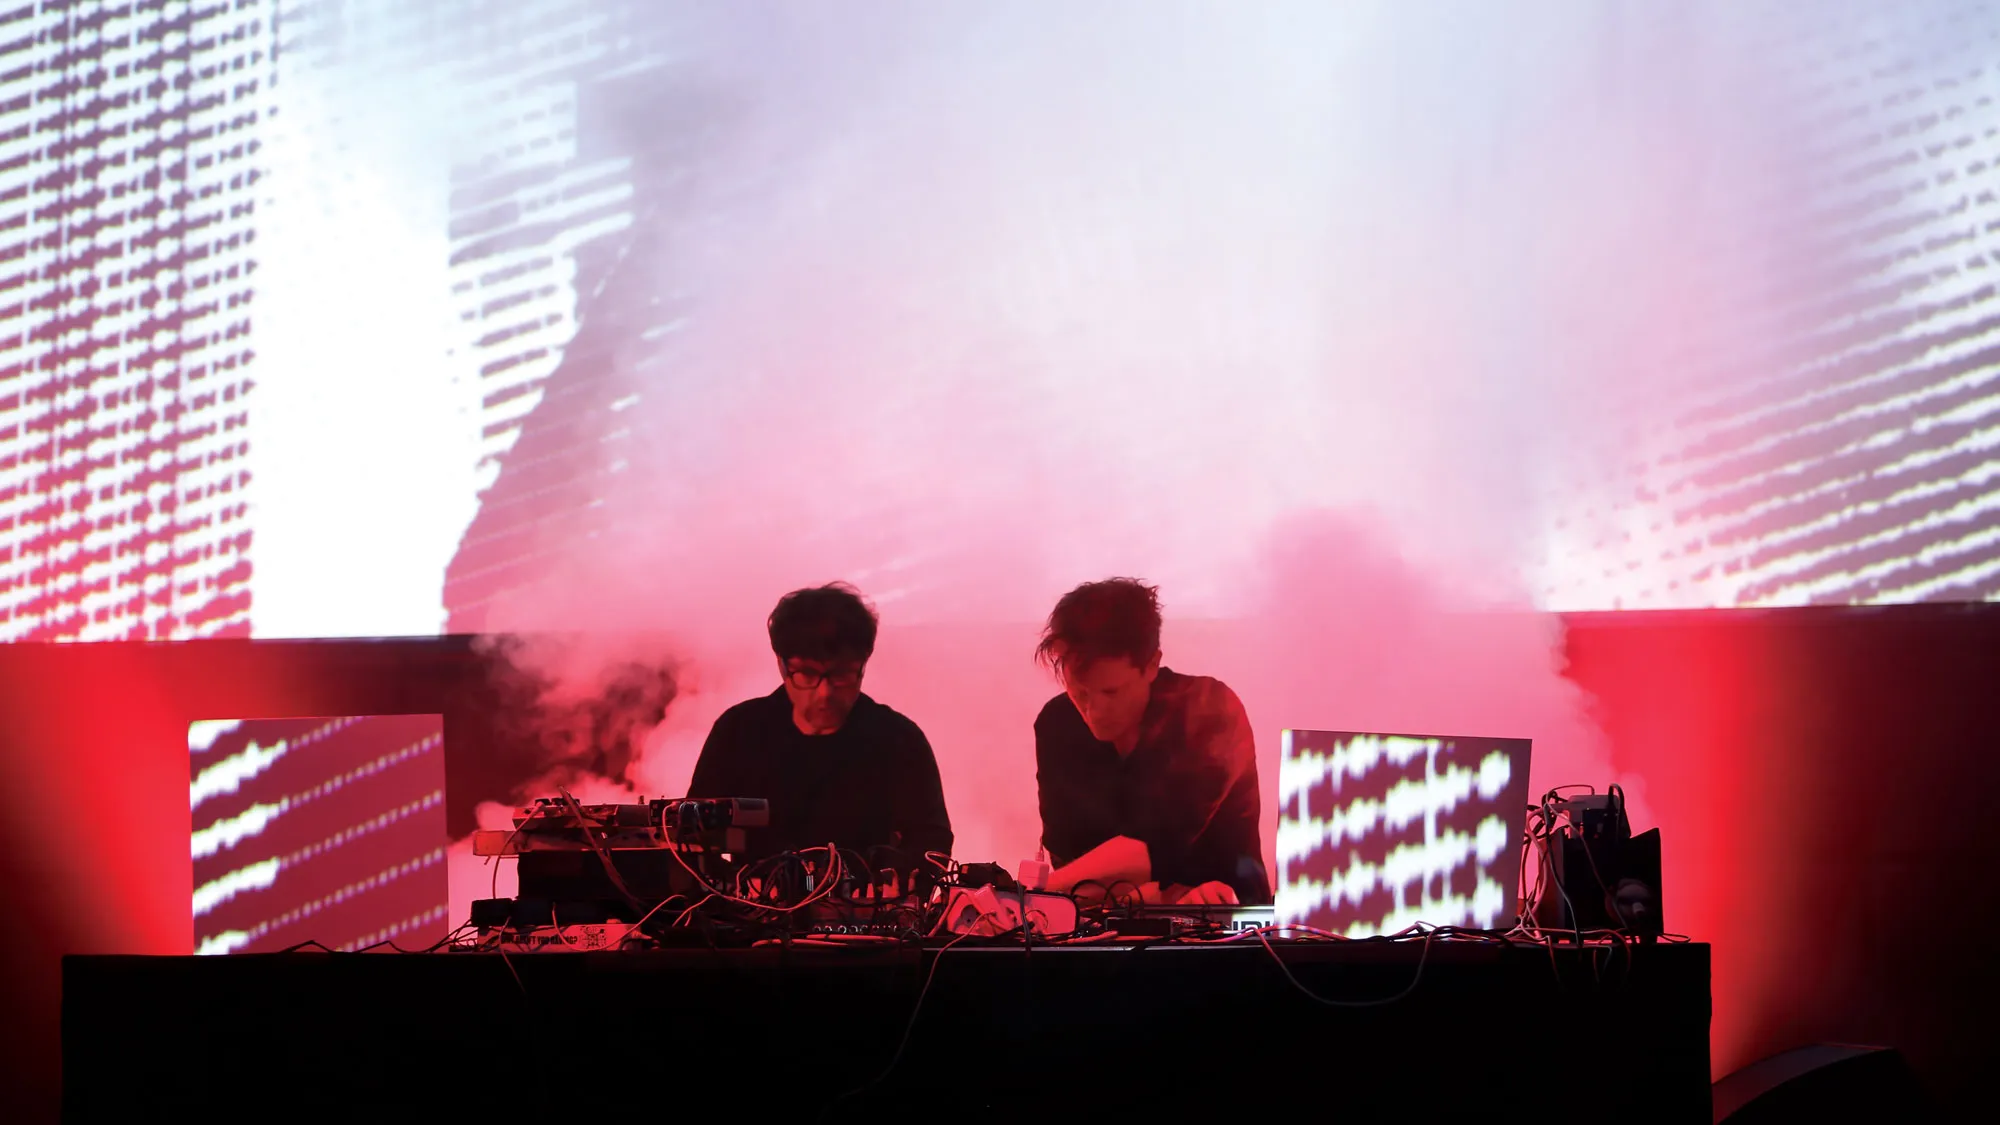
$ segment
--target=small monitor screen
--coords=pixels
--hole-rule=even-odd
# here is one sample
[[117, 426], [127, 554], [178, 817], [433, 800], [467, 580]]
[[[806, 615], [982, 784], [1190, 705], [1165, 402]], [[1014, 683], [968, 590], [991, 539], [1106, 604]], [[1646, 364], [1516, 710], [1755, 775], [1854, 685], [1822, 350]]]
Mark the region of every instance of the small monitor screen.
[[1432, 736], [1285, 729], [1282, 733], [1276, 850], [1278, 873], [1275, 907], [1278, 920], [1358, 937], [1397, 932], [1414, 923], [1487, 929], [1511, 928], [1518, 908], [1520, 840], [1524, 827], [1530, 746], [1528, 739]]
[[433, 714], [212, 720], [194, 721], [189, 728], [194, 953], [274, 952], [311, 940], [337, 950], [357, 950], [389, 941], [407, 949], [429, 946], [448, 930], [443, 717]]

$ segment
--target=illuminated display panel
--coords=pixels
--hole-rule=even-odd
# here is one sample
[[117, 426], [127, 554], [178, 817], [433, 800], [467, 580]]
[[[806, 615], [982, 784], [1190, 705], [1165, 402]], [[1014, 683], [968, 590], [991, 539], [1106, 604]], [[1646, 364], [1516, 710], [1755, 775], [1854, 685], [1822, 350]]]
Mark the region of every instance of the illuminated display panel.
[[[946, 586], [984, 542], [965, 512], [1044, 513], [1057, 587], [1113, 555], [1191, 595], [1231, 584], [1226, 550], [1289, 510], [1364, 502], [1448, 526], [1488, 477], [1509, 477], [1494, 572], [1556, 610], [1983, 599], [2000, 594], [2000, 387], [1988, 231], [1999, 218], [2000, 114], [1986, 69], [2000, 14], [1970, 3], [1698, 5], [1642, 16], [1619, 4], [1383, 14], [1323, 4], [1166, 20], [1118, 3], [1085, 28], [1031, 7], [954, 22], [890, 4], [863, 15], [605, 0], [247, 0], [229, 5], [76, 2], [23, 5], [7, 17], [0, 137], [0, 636], [10, 640], [434, 634], [505, 627], [497, 601], [555, 580], [621, 535], [643, 555], [653, 525], [706, 533], [710, 495], [756, 496], [787, 449], [815, 463], [854, 521], [810, 529], [805, 568]], [[1594, 98], [1647, 143], [1552, 172], [1546, 199], [1471, 220], [1463, 246], [1412, 245], [1344, 266], [1338, 223], [1421, 203], [1442, 219], [1518, 184], [1480, 170], [1566, 139]], [[1787, 82], [1772, 136], [1804, 136], [1794, 181], [1764, 181], [1709, 94], [1748, 60]], [[1389, 134], [1353, 133], [1339, 107], [1382, 94], [1381, 77], [1342, 49], [1359, 42], [1410, 61]], [[1629, 212], [1637, 234], [1576, 287], [1543, 267], [1594, 234], [1593, 215]], [[775, 412], [951, 438], [880, 443], [844, 460]], [[1465, 37], [1512, 37], [1545, 77], [1447, 64]], [[1085, 450], [1103, 452], [1102, 510], [1066, 508], [1055, 483]], [[1631, 65], [1642, 42], [1671, 82], [1649, 103], [1591, 76]], [[1717, 177], [1654, 209], [1645, 173], [1699, 165]], [[1470, 307], [1453, 276], [1511, 281], [1512, 301]], [[1356, 355], [1340, 347], [1388, 319], [1424, 325]], [[1355, 302], [1405, 267], [1417, 278], [1388, 310]], [[1343, 431], [1364, 474], [1305, 440]], [[1604, 354], [1574, 355], [1547, 341], [1579, 327]], [[853, 416], [816, 409], [830, 385], [857, 399]], [[1785, 195], [1802, 181], [1844, 185], [1826, 198]], [[1525, 247], [1510, 216], [1548, 219]], [[1464, 368], [1463, 381], [1425, 387], [1431, 369]], [[1630, 287], [1633, 307], [1586, 303]]]
[[447, 895], [442, 715], [407, 715], [198, 721], [189, 730], [194, 949], [197, 954], [274, 952], [311, 939], [336, 949], [353, 950], [390, 940], [405, 948], [426, 948], [446, 933]]
[[1280, 920], [1356, 937], [1395, 933], [1417, 922], [1482, 929], [1509, 929], [1515, 920], [1530, 744], [1520, 739], [1427, 737], [1286, 729], [1281, 737], [1275, 910]]

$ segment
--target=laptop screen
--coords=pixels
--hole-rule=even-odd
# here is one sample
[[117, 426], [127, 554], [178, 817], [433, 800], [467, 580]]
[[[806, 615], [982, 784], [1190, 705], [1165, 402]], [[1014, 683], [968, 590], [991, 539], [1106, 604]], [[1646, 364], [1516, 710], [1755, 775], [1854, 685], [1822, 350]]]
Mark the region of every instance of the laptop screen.
[[1286, 729], [1282, 734], [1278, 800], [1276, 916], [1279, 922], [1303, 924], [1353, 937], [1394, 933], [1415, 922], [1486, 929], [1511, 928], [1518, 908], [1520, 843], [1525, 821], [1530, 741], [1525, 739], [1407, 735]]

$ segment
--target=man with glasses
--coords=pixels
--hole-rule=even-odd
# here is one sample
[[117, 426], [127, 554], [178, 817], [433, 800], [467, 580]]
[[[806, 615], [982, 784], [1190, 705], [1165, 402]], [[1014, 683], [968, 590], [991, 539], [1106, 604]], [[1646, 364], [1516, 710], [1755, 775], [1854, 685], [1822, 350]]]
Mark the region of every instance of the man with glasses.
[[783, 683], [778, 691], [731, 707], [715, 723], [700, 754], [687, 795], [694, 797], [761, 797], [770, 801], [770, 827], [754, 831], [745, 860], [832, 844], [859, 852], [881, 870], [911, 870], [928, 850], [948, 853], [954, 841], [933, 749], [915, 722], [860, 692], [862, 677], [876, 640], [878, 620], [874, 611], [852, 586], [838, 583], [786, 593], [766, 624]]
[[1230, 687], [1211, 677], [1183, 675], [1161, 666], [1161, 615], [1156, 588], [1126, 577], [1082, 584], [1061, 598], [1048, 619], [1036, 656], [1053, 670], [1065, 689], [1043, 708], [1034, 725], [1043, 845], [1056, 865], [1049, 889], [1117, 900], [1136, 897], [1148, 902], [1267, 904], [1272, 899], [1258, 834], [1259, 794], [1252, 731], [1243, 705]]

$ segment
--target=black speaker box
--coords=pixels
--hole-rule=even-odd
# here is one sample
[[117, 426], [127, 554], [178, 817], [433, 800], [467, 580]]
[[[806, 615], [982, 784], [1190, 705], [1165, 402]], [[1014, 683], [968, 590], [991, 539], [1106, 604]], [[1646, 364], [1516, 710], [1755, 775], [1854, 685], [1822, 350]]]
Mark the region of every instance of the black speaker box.
[[1749, 1064], [1712, 1085], [1713, 1123], [1733, 1125], [1801, 1125], [1825, 1122], [1889, 1122], [1925, 1125], [1942, 1119], [1899, 1052], [1886, 1048], [1822, 1043], [1789, 1051]]
[[1665, 932], [1661, 883], [1661, 846], [1658, 828], [1626, 838], [1601, 836], [1589, 841], [1565, 833], [1549, 841], [1555, 883], [1544, 888], [1536, 913], [1538, 922], [1548, 930], [1621, 930], [1633, 936], [1650, 939]]

